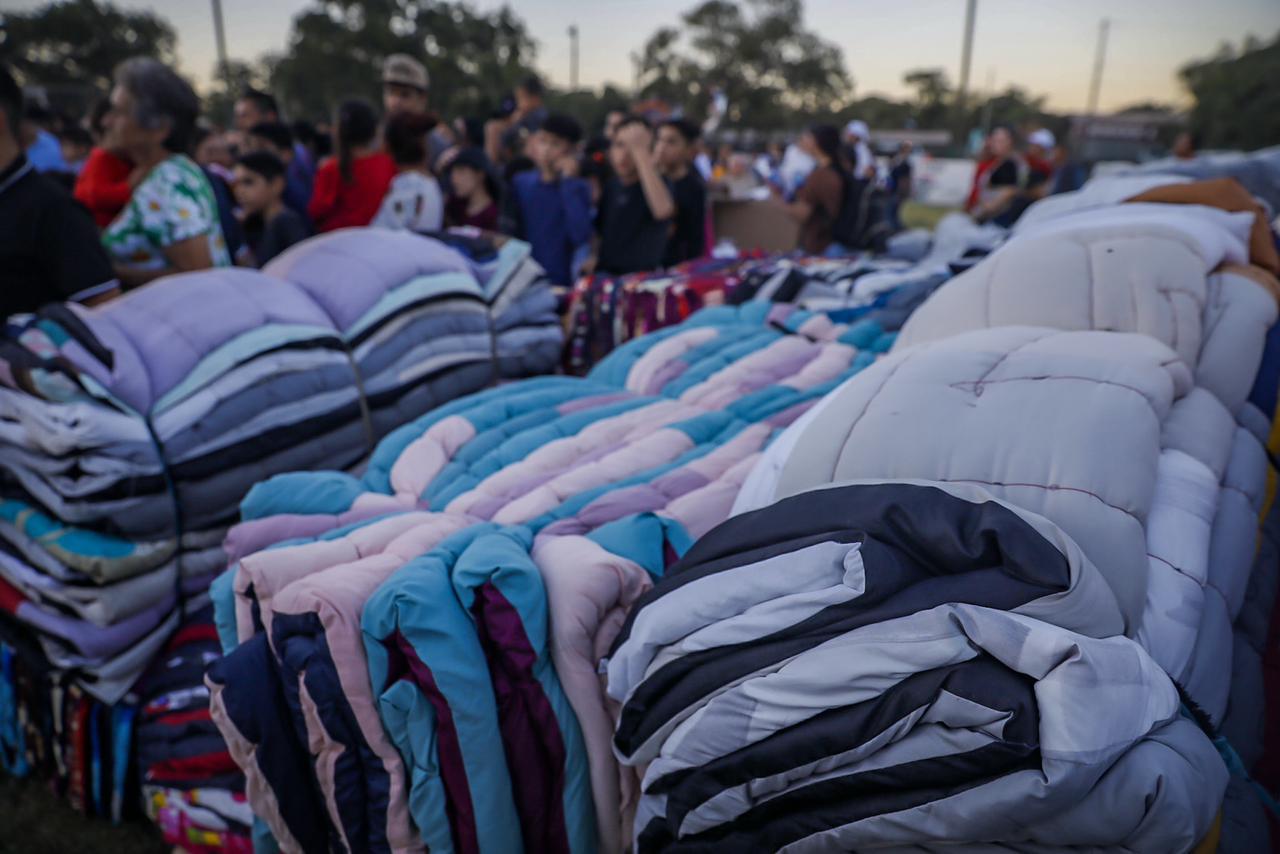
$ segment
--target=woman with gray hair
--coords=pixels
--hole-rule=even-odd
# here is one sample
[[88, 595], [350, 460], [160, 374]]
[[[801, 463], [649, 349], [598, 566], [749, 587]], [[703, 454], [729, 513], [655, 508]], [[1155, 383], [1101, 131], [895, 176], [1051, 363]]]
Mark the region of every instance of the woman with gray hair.
[[116, 266], [117, 273], [126, 286], [138, 286], [166, 274], [230, 265], [231, 261], [219, 222], [216, 195], [202, 171], [185, 153], [192, 140], [200, 105], [194, 90], [169, 67], [153, 58], [133, 58], [117, 66], [109, 111], [104, 118], [104, 147], [130, 160], [135, 168], [130, 180], [134, 192], [122, 212], [103, 230], [103, 241]]

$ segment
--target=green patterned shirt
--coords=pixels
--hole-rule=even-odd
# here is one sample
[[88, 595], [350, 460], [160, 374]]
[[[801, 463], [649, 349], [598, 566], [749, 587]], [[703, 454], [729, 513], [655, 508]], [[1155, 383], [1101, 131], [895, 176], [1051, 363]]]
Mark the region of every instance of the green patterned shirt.
[[230, 266], [231, 259], [221, 230], [215, 194], [202, 170], [185, 155], [177, 154], [158, 164], [135, 189], [124, 209], [102, 234], [104, 245], [114, 261], [143, 269], [159, 269], [168, 265], [162, 250], [176, 243], [202, 235], [208, 236], [214, 266]]

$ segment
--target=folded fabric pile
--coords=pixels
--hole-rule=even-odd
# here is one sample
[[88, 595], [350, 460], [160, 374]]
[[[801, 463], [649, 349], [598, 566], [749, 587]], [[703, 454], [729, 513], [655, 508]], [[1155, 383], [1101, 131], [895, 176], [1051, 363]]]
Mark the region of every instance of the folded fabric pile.
[[703, 538], [633, 611], [608, 662], [609, 695], [622, 704], [614, 745], [625, 762], [646, 765], [636, 824], [636, 851], [733, 851], [934, 850], [933, 845], [984, 842], [984, 850], [1065, 850], [1078, 846], [1141, 851], [1187, 851], [1209, 830], [1226, 784], [1227, 770], [1202, 730], [1179, 714], [1179, 697], [1172, 683], [1137, 643], [1123, 636], [1124, 609], [1088, 556], [1052, 522], [969, 483], [861, 482], [807, 492], [728, 521]]
[[940, 285], [956, 273], [975, 264], [1005, 238], [1004, 229], [975, 225], [964, 215], [945, 217], [933, 235], [910, 234], [915, 252], [875, 256], [865, 253], [840, 258], [752, 253], [730, 259], [702, 258], [665, 270], [618, 277], [599, 276], [583, 278], [574, 288], [566, 311], [569, 336], [567, 361], [570, 371], [582, 374], [616, 346], [641, 335], [677, 324], [702, 307], [760, 301], [792, 304], [805, 310], [828, 312], [836, 322], [848, 323], [867, 317], [892, 332]]
[[870, 321], [846, 327], [790, 307], [762, 304], [704, 310], [686, 322], [620, 347], [587, 378], [542, 378], [488, 390], [448, 404], [386, 437], [360, 480], [341, 473], [282, 475], [254, 487], [226, 544], [235, 564], [213, 587], [218, 623], [228, 655], [209, 670], [213, 714], [246, 778], [249, 801], [285, 851], [322, 848], [541, 851], [621, 850], [620, 779], [608, 744], [610, 721], [594, 668], [630, 602], [697, 537], [725, 518], [742, 481], [769, 438], [842, 381], [867, 367], [893, 340]]
[[146, 814], [161, 830], [167, 842], [193, 854], [205, 852], [252, 852], [250, 833], [253, 815], [243, 791], [244, 781], [209, 713], [207, 688], [203, 685], [203, 674], [208, 665], [220, 657], [220, 647], [212, 619], [212, 609], [208, 606], [188, 617], [135, 688], [139, 699], [136, 715], [134, 748]]
[[701, 540], [638, 607], [609, 659], [609, 693], [622, 706], [614, 743], [626, 763], [645, 767], [635, 834], [639, 850], [814, 850], [845, 849], [930, 850], [956, 843], [982, 843], [992, 850], [1049, 850], [1069, 846], [1173, 851], [1221, 838], [1222, 850], [1264, 850], [1267, 831], [1257, 794], [1222, 761], [1208, 733], [1226, 730], [1248, 767], [1262, 754], [1266, 718], [1261, 660], [1280, 565], [1271, 538], [1255, 551], [1255, 534], [1267, 503], [1269, 419], [1248, 400], [1278, 311], [1264, 272], [1230, 265], [1248, 258], [1251, 215], [1171, 205], [1124, 205], [1059, 218], [1014, 237], [976, 267], [947, 283], [907, 321], [891, 354], [826, 397], [773, 442], [743, 484], [732, 521]]
[[[503, 378], [550, 370], [557, 364], [560, 333], [547, 311], [552, 299], [526, 244], [510, 241], [476, 261], [431, 238], [357, 228], [314, 238], [279, 256], [265, 272], [225, 269], [169, 277], [97, 308], [53, 305], [33, 317], [14, 319], [0, 348], [0, 640], [24, 656], [24, 672], [40, 683], [0, 695], [0, 732], [27, 725], [59, 740], [44, 718], [58, 713], [63, 686], [76, 685], [92, 718], [109, 717], [171, 637], [183, 618], [205, 605], [210, 581], [227, 566], [221, 543], [247, 489], [274, 473], [302, 469], [345, 469], [358, 465], [385, 434], [438, 405]], [[195, 762], [190, 780], [168, 779], [175, 790], [218, 775]], [[185, 674], [192, 690], [200, 686], [200, 667]]]

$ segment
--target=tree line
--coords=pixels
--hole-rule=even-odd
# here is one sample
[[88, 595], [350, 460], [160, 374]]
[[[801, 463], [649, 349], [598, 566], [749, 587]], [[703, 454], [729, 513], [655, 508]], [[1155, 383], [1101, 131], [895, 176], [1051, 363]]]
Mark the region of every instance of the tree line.
[[[607, 112], [641, 99], [660, 99], [698, 120], [707, 114], [714, 89], [723, 92], [729, 105], [724, 127], [763, 130], [797, 130], [816, 120], [859, 118], [874, 127], [964, 130], [997, 124], [1046, 126], [1062, 134], [1068, 119], [1046, 109], [1045, 99], [1014, 86], [957, 104], [953, 87], [943, 69], [916, 69], [903, 76], [914, 97], [900, 100], [874, 95], [860, 98], [840, 48], [805, 26], [802, 0], [704, 0], [682, 15], [678, 26], [659, 28], [633, 56], [635, 91], [608, 86], [596, 91], [552, 91], [551, 108], [573, 113], [588, 126], [599, 125]], [[217, 69], [211, 91], [206, 92], [206, 112], [213, 121], [228, 121], [234, 96], [248, 84], [272, 91], [291, 115], [317, 120], [326, 117], [331, 106], [344, 96], [378, 97], [380, 60], [391, 53], [406, 52], [423, 60], [431, 77], [432, 107], [446, 116], [487, 117], [499, 109], [503, 96], [536, 65], [536, 45], [523, 20], [507, 6], [487, 13], [455, 0], [316, 0], [295, 18], [283, 50]], [[100, 0], [60, 0], [32, 10], [0, 14], [0, 56], [26, 84], [42, 85], [55, 105], [74, 113], [108, 88], [112, 67], [127, 57], [145, 53], [172, 63], [177, 40], [171, 24], [154, 12], [122, 9]], [[1194, 101], [1188, 122], [1206, 147], [1255, 148], [1280, 139], [1280, 35], [1267, 43], [1251, 37], [1237, 50], [1224, 45], [1214, 56], [1186, 64], [1179, 76]]]

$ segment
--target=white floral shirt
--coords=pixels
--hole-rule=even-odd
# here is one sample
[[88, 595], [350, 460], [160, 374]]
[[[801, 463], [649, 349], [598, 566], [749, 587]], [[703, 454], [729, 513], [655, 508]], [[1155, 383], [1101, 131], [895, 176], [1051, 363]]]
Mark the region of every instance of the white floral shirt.
[[176, 243], [202, 235], [208, 235], [214, 266], [230, 266], [231, 260], [220, 225], [216, 197], [202, 170], [185, 155], [177, 154], [157, 165], [135, 189], [129, 201], [114, 221], [107, 226], [102, 235], [103, 242], [114, 261], [143, 269], [158, 269], [168, 265], [162, 250]]

